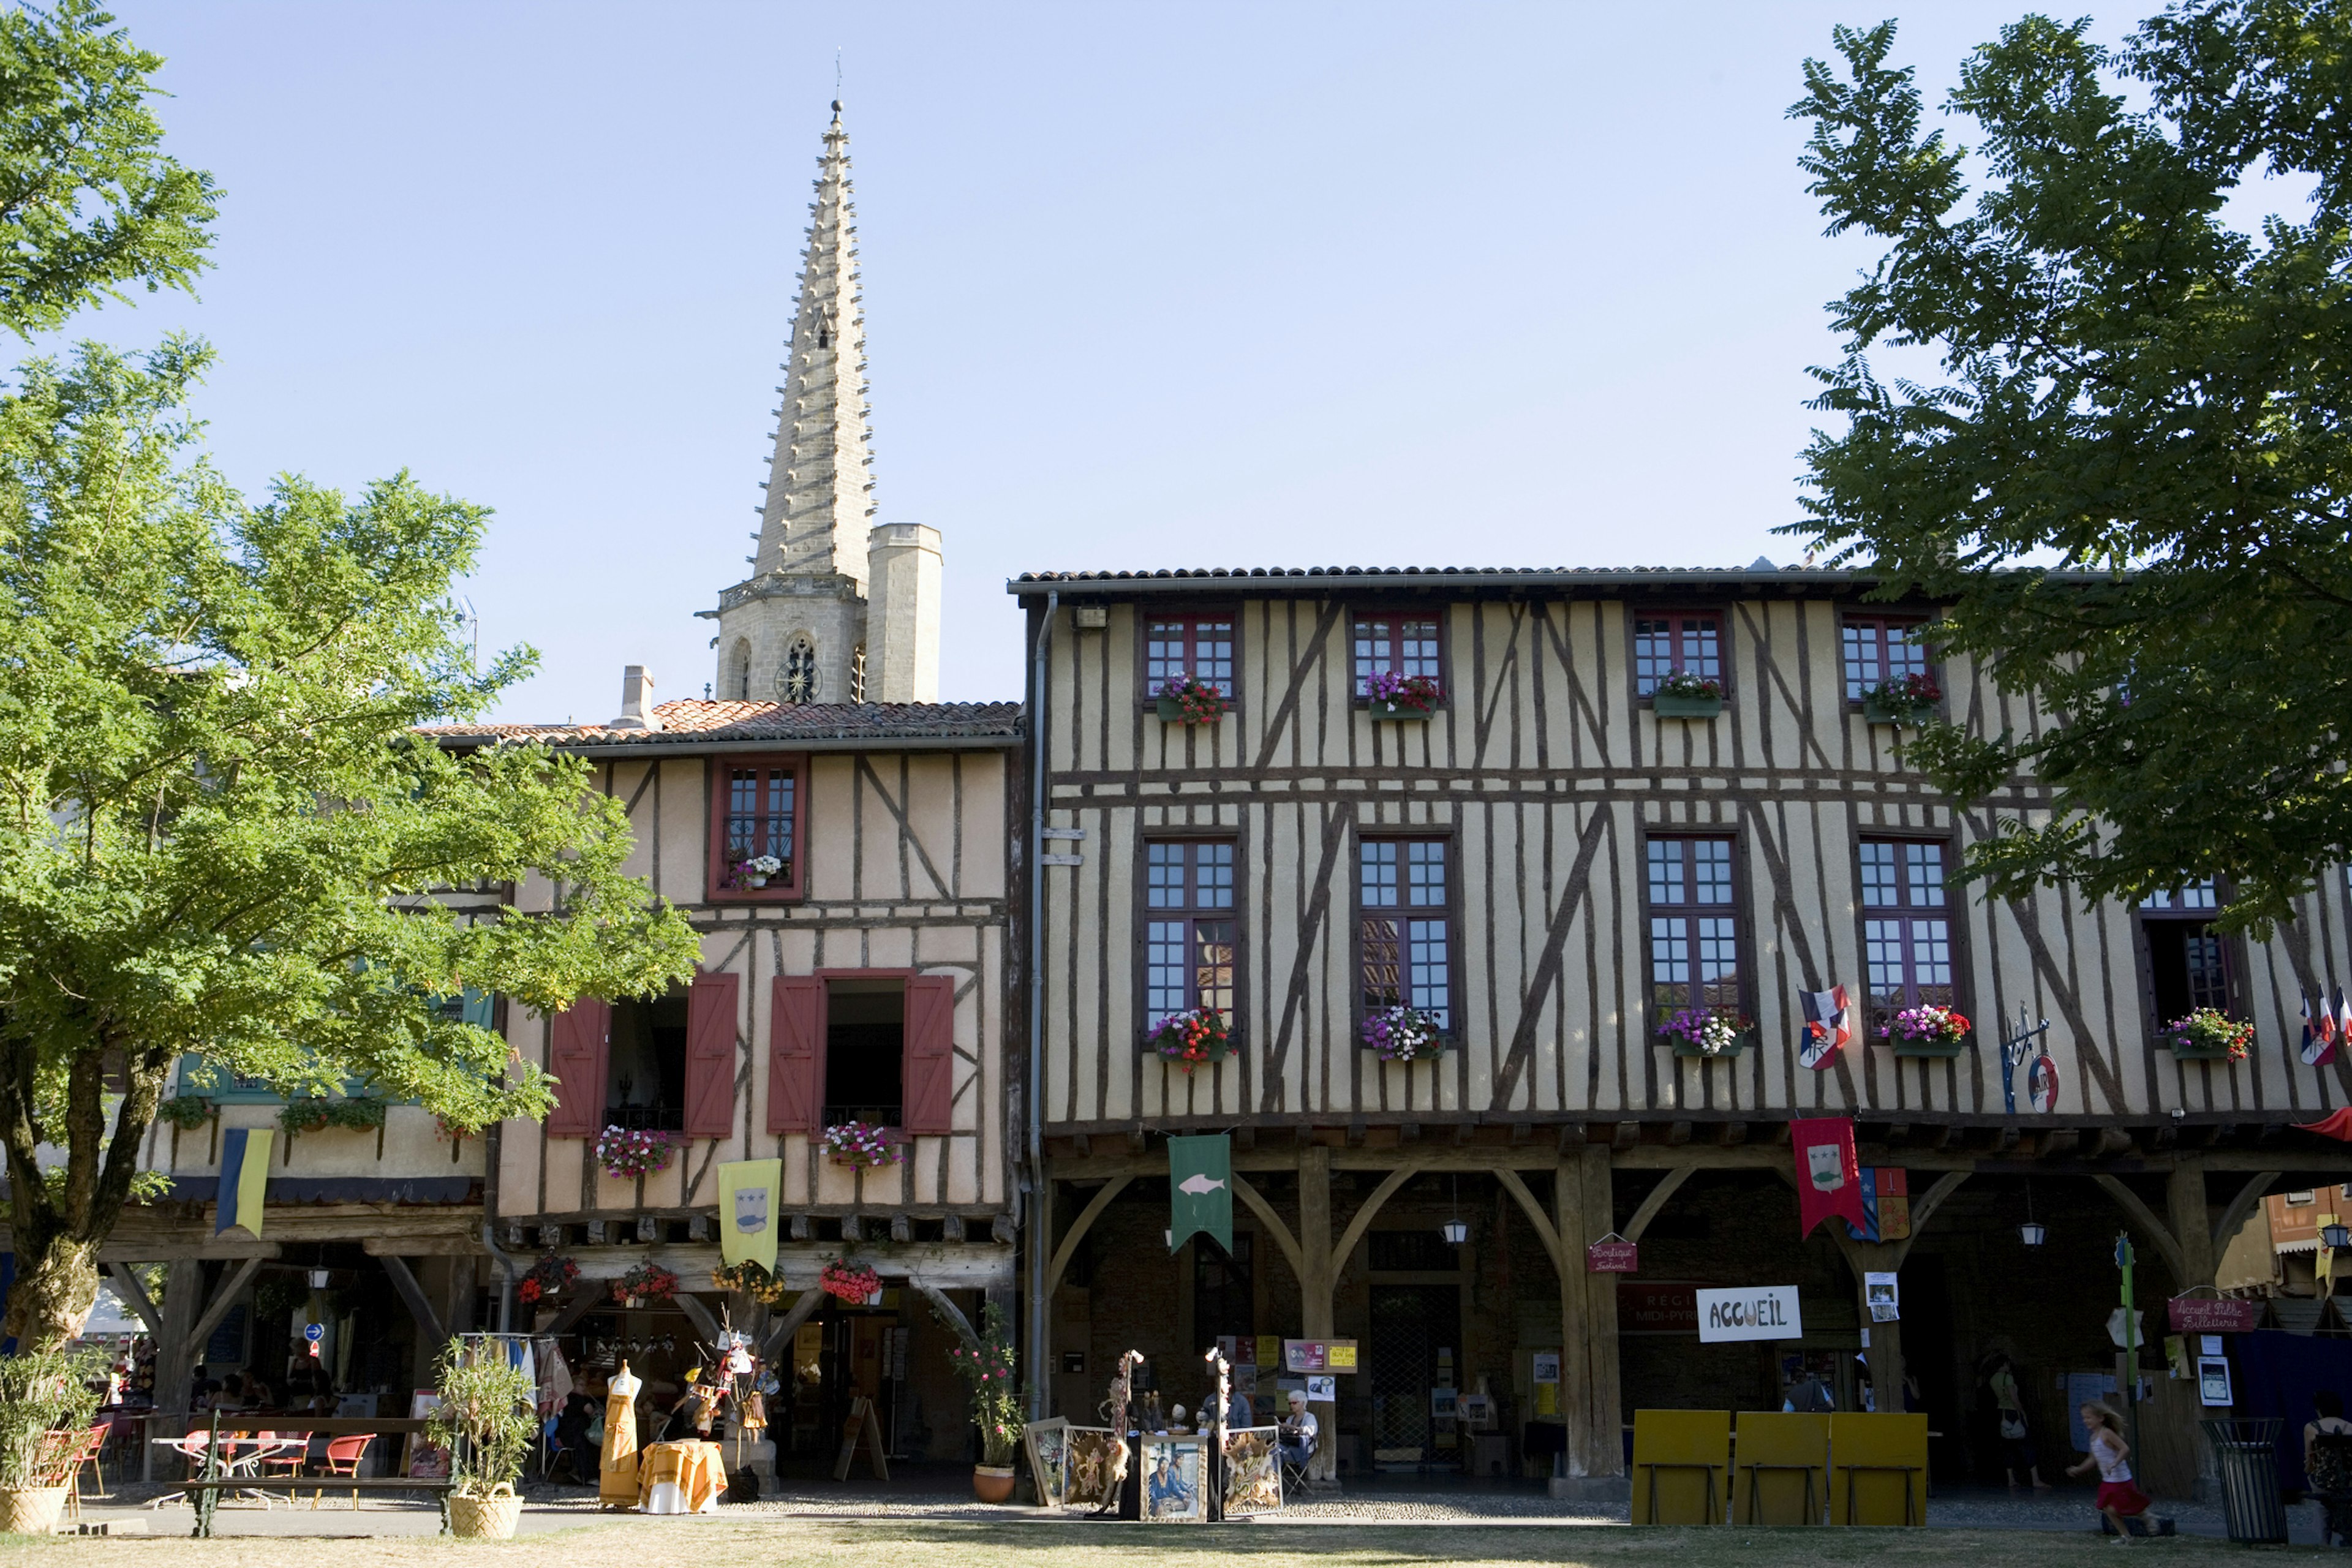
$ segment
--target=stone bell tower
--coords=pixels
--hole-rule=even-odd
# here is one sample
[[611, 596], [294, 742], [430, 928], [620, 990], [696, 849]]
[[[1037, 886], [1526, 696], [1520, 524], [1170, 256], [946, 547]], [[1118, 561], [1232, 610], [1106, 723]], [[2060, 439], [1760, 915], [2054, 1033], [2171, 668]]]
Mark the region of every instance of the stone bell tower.
[[875, 527], [864, 331], [847, 135], [835, 100], [819, 167], [774, 441], [751, 575], [721, 592], [718, 610], [701, 613], [718, 620], [716, 697], [796, 703], [936, 701], [940, 556], [937, 531], [916, 523]]

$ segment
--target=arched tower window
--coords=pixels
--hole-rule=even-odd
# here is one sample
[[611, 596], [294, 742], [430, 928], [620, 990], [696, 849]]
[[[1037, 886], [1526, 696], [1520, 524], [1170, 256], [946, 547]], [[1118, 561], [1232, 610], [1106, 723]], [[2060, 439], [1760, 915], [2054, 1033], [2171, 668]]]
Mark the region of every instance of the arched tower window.
[[749, 640], [739, 638], [730, 650], [726, 679], [720, 695], [725, 700], [748, 700], [751, 699], [751, 654]]
[[813, 640], [804, 634], [795, 637], [787, 648], [779, 679], [779, 696], [786, 704], [800, 705], [815, 702], [818, 692], [817, 656]]
[[816, 348], [826, 349], [831, 347], [831, 336], [829, 321], [821, 318], [817, 325]]

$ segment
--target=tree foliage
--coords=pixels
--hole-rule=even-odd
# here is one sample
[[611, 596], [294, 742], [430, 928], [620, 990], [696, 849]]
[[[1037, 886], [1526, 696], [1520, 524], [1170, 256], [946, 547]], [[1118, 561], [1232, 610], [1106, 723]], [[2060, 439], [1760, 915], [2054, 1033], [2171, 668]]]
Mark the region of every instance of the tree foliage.
[[[1971, 146], [1927, 127], [1911, 70], [1889, 65], [1895, 26], [1835, 32], [1841, 68], [1809, 60], [1795, 115], [1813, 122], [1804, 165], [1834, 235], [1858, 230], [1885, 242], [1883, 255], [1830, 310], [1846, 348], [1815, 405], [1844, 419], [1810, 444], [1809, 533], [1840, 563], [1874, 570], [1885, 596], [1916, 591], [1949, 606], [1931, 640], [1982, 664], [2024, 719], [2009, 727], [1980, 715], [1924, 735], [1916, 753], [1947, 793], [1976, 801], [2023, 771], [2053, 791], [2053, 810], [1969, 847], [1967, 868], [2005, 896], [2044, 883], [2126, 897], [2208, 874], [2232, 879], [2231, 921], [2261, 929], [2352, 846], [2352, 312], [2347, 296], [2352, 206], [2352, 5], [2343, 0], [2183, 0], [2106, 50], [2072, 26], [2029, 15], [1968, 58], [1945, 111], [1976, 128]], [[2298, 208], [2246, 233], [2223, 210], [2249, 179], [2276, 174]], [[1931, 378], [1882, 377], [1871, 355], [1887, 348], [1937, 365]]]
[[[544, 1110], [550, 1091], [538, 1069], [509, 1064], [504, 1040], [439, 1005], [467, 986], [551, 1010], [583, 994], [641, 994], [692, 973], [696, 941], [683, 919], [622, 870], [631, 840], [620, 805], [592, 789], [586, 764], [525, 745], [455, 754], [415, 734], [417, 725], [472, 717], [531, 663], [526, 652], [474, 669], [449, 591], [473, 561], [487, 514], [398, 475], [351, 498], [289, 476], [252, 505], [202, 458], [184, 401], [207, 353], [176, 341], [138, 362], [89, 345], [69, 363], [33, 363], [0, 407], [0, 1115], [20, 1273], [7, 1327], [36, 1340], [58, 1336], [95, 1290], [89, 1266], [125, 1199], [171, 1064], [187, 1051], [295, 1095], [332, 1093], [352, 1079], [467, 1127]], [[435, 899], [436, 890], [536, 876], [561, 885], [555, 910], [471, 921]], [[37, 1177], [34, 1152], [45, 1142], [67, 1151], [62, 1184]], [[110, 1064], [127, 1075], [118, 1116], [104, 1085]]]
[[205, 261], [217, 195], [209, 174], [184, 167], [161, 152], [162, 128], [149, 103], [162, 58], [140, 47], [90, 0], [64, 0], [50, 11], [23, 4], [0, 12], [0, 322], [21, 335], [58, 326], [73, 311], [135, 279], [153, 291], [166, 286], [188, 289]]

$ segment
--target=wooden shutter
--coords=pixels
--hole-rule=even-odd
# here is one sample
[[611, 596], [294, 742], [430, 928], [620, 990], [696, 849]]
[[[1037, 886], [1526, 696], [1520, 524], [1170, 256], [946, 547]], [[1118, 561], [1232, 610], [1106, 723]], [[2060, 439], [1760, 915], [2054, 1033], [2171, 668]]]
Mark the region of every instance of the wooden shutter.
[[552, 1017], [550, 1071], [558, 1080], [556, 1104], [544, 1124], [549, 1136], [590, 1137], [600, 1131], [605, 1106], [605, 1084], [611, 1009], [608, 1002], [584, 997]]
[[690, 1138], [727, 1138], [734, 1131], [734, 1093], [737, 1071], [739, 973], [722, 972], [696, 973], [689, 989], [687, 1034], [684, 1131]]
[[776, 1133], [817, 1131], [820, 1119], [825, 994], [824, 981], [813, 976], [779, 975], [773, 980], [768, 1101], [768, 1131]]
[[903, 1076], [904, 1131], [910, 1134], [943, 1134], [951, 1131], [954, 1068], [953, 1030], [956, 982], [948, 976], [918, 976], [908, 981], [905, 1000]]

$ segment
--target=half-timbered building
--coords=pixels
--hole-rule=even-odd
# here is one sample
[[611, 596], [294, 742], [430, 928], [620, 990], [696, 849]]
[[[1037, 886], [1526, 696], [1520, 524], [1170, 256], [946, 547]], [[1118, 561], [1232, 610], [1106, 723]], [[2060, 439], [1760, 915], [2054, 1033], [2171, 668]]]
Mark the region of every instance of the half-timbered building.
[[[1874, 601], [1853, 574], [1759, 565], [1748, 570], [1045, 572], [1009, 585], [1028, 612], [1039, 797], [1040, 1180], [1028, 1276], [1044, 1304], [1031, 1346], [1065, 1415], [1091, 1412], [1111, 1356], [1139, 1347], [1173, 1398], [1192, 1404], [1202, 1347], [1228, 1335], [1275, 1392], [1265, 1347], [1284, 1338], [1358, 1340], [1360, 1371], [1338, 1376], [1318, 1468], [1445, 1468], [1556, 1476], [1561, 1491], [1622, 1487], [1624, 1426], [1636, 1405], [1773, 1407], [1794, 1378], [1817, 1373], [1849, 1403], [1930, 1410], [1942, 1468], [1965, 1468], [1990, 1418], [1979, 1369], [1996, 1352], [2024, 1366], [2036, 1417], [2064, 1428], [2064, 1375], [2116, 1367], [2105, 1329], [2117, 1231], [2137, 1237], [2142, 1301], [2211, 1283], [2218, 1252], [2286, 1173], [2342, 1172], [2342, 1146], [2294, 1131], [2352, 1099], [2352, 1068], [2301, 1061], [2299, 1002], [2347, 981], [2352, 908], [2338, 873], [2266, 942], [2228, 936], [2211, 922], [2227, 892], [2202, 882], [2126, 907], [2048, 893], [1995, 904], [1955, 876], [1964, 847], [2042, 803], [2030, 779], [1983, 803], [1953, 803], [1905, 763], [1906, 729], [1872, 697], [1886, 680], [1927, 675], [1942, 711], [1990, 733], [2053, 721], [1912, 637], [1933, 606]], [[1800, 1240], [1790, 1121], [1851, 1117], [1885, 1222], [1879, 1240], [1833, 1221]], [[1168, 1133], [1233, 1134], [1235, 1246], [1164, 1246]], [[1698, 1287], [1797, 1285], [1803, 1334], [1775, 1345], [1698, 1343]], [[1152, 1048], [1158, 1020], [1202, 1007], [1223, 1015], [1232, 1054], [1189, 1068]], [[2201, 1005], [2253, 1025], [2245, 1058], [2190, 1059], [2161, 1026]], [[1801, 996], [1845, 986], [1856, 1037], [1807, 1067]], [[1366, 1027], [1404, 1006], [1435, 1026], [1443, 1054], [1386, 1060]], [[1890, 1035], [1897, 1013], [1952, 1006], [1975, 1023], [1957, 1045]], [[1205, 722], [1160, 693], [1180, 675], [1216, 688], [1225, 710]], [[1717, 1054], [1665, 1029], [1689, 1009], [1737, 1026]], [[1617, 1237], [1639, 1244], [1636, 1273], [1591, 1272], [1588, 1246]], [[1900, 1317], [1873, 1323], [1862, 1274], [1899, 1274]], [[1675, 699], [1677, 669], [1715, 681], [1718, 696]], [[1427, 708], [1373, 700], [1422, 677]]]

